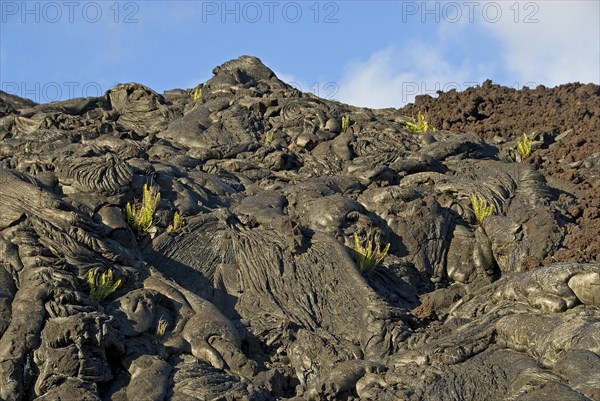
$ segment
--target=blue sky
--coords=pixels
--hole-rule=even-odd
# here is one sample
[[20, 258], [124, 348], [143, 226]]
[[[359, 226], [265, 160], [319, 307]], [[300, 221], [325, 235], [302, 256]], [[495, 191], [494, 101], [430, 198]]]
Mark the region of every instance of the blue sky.
[[359, 106], [376, 107], [400, 107], [419, 94], [435, 94], [436, 90], [463, 89], [490, 79], [497, 83], [518, 88], [542, 84], [550, 87], [569, 82], [600, 83], [600, 2], [596, 0], [492, 1], [192, 1], [163, 0], [125, 1], [18, 1], [0, 0], [0, 89], [41, 102], [84, 96], [98, 96], [118, 82], [140, 82], [159, 92], [175, 88], [189, 88], [210, 78], [212, 69], [228, 60], [245, 54], [257, 56], [282, 79], [307, 92]]

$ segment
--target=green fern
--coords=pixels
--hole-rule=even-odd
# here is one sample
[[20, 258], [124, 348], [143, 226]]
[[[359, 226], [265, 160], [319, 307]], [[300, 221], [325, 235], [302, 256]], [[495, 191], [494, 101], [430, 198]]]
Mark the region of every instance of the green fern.
[[483, 197], [472, 194], [471, 193], [470, 198], [473, 211], [478, 224], [482, 225], [484, 219], [489, 216], [493, 215], [493, 206], [488, 204], [486, 200]]
[[364, 273], [370, 273], [374, 271], [377, 266], [386, 256], [390, 246], [389, 242], [382, 250], [381, 248], [379, 235], [373, 235], [370, 231], [365, 238], [360, 238], [356, 232], [354, 233], [355, 249], [360, 271]]
[[171, 224], [168, 229], [169, 232], [171, 232], [175, 231], [180, 228], [182, 223], [181, 218], [181, 217], [178, 211], [174, 212], [173, 221]]
[[156, 331], [156, 335], [158, 338], [162, 337], [165, 333], [168, 326], [168, 322], [162, 317], [161, 316], [157, 325]]
[[342, 124], [341, 128], [342, 132], [346, 132], [348, 129], [350, 125], [349, 117], [348, 116], [344, 116], [343, 115], [341, 124]]
[[427, 131], [435, 132], [435, 128], [429, 128], [429, 125], [421, 111], [419, 111], [418, 114], [417, 119], [417, 123], [408, 122], [404, 122], [408, 130], [415, 132], [422, 133], [429, 132]]
[[121, 279], [114, 281], [113, 278], [113, 273], [111, 269], [109, 269], [103, 273], [98, 276], [94, 274], [92, 270], [89, 271], [87, 280], [90, 288], [90, 296], [97, 300], [101, 300], [105, 298], [116, 290], [121, 284]]
[[202, 90], [200, 87], [196, 87], [191, 93], [192, 100], [197, 101], [201, 99], [202, 95]]
[[160, 200], [160, 194], [157, 188], [153, 187], [149, 188], [147, 184], [144, 184], [142, 201], [133, 205], [127, 202], [126, 209], [127, 221], [137, 236], [141, 238], [146, 235], [153, 223], [154, 212]]
[[523, 160], [527, 158], [531, 155], [533, 138], [534, 134], [533, 132], [529, 138], [524, 132], [523, 134], [523, 139], [518, 141], [517, 147], [521, 155]]

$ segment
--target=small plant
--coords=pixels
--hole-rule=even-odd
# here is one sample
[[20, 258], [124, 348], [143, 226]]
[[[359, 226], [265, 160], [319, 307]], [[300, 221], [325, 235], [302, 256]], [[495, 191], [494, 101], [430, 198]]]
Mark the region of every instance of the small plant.
[[435, 132], [435, 128], [429, 128], [429, 125], [421, 111], [419, 111], [418, 114], [417, 119], [417, 123], [408, 122], [404, 122], [408, 130], [420, 133], [424, 133], [429, 131], [434, 132]]
[[342, 132], [346, 132], [348, 129], [350, 125], [349, 117], [347, 116], [342, 116], [341, 124], [342, 124], [341, 128]]
[[355, 249], [360, 271], [364, 273], [370, 273], [374, 271], [377, 266], [386, 256], [390, 246], [389, 242], [382, 250], [381, 248], [379, 235], [373, 235], [370, 230], [367, 234], [366, 238], [359, 238], [359, 236], [356, 232], [354, 233]]
[[493, 206], [488, 204], [486, 200], [482, 197], [477, 195], [471, 194], [470, 197], [472, 208], [473, 211], [478, 224], [481, 225], [484, 219], [489, 216], [493, 214]]
[[532, 145], [534, 133], [533, 132], [529, 138], [524, 132], [523, 134], [523, 139], [518, 141], [517, 147], [519, 152], [521, 155], [523, 160], [527, 158], [531, 155]]
[[89, 271], [87, 280], [90, 288], [90, 296], [96, 300], [101, 300], [105, 298], [116, 290], [121, 284], [121, 279], [114, 281], [112, 269], [108, 269], [107, 271], [103, 273], [98, 276], [94, 274], [92, 270]]
[[271, 131], [270, 131], [265, 134], [265, 139], [267, 143], [271, 143], [273, 141], [274, 137], [274, 133]]
[[127, 220], [133, 230], [138, 237], [142, 237], [146, 235], [153, 223], [154, 212], [160, 200], [160, 194], [157, 188], [153, 187], [149, 188], [147, 184], [144, 184], [142, 201], [133, 205], [127, 202], [126, 209]]
[[165, 333], [168, 326], [168, 322], [162, 317], [161, 316], [157, 325], [156, 332], [156, 336], [159, 338], [161, 338]]
[[201, 99], [202, 95], [202, 90], [200, 87], [196, 87], [191, 93], [191, 96], [194, 101], [197, 101]]
[[173, 221], [171, 224], [168, 229], [169, 232], [171, 232], [175, 231], [180, 228], [182, 223], [181, 221], [181, 217], [178, 211], [174, 212]]

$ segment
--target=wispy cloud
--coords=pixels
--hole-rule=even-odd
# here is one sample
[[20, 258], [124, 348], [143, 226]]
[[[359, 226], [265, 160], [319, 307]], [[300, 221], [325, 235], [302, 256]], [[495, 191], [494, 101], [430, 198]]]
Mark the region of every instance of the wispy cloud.
[[491, 12], [486, 16], [469, 21], [464, 18], [457, 24], [442, 22], [432, 26], [431, 36], [426, 39], [414, 39], [373, 52], [368, 59], [355, 60], [346, 64], [341, 78], [339, 100], [351, 104], [376, 108], [387, 107], [399, 107], [414, 100], [415, 95], [426, 94], [435, 95], [437, 90], [464, 89], [490, 78], [505, 85], [520, 87], [524, 85], [533, 86], [540, 84], [553, 86], [569, 82], [600, 82], [600, 1], [582, 1], [523, 2], [491, 3], [502, 8], [496, 19]]
[[486, 23], [491, 32], [501, 44], [501, 56], [507, 70], [523, 83], [530, 82], [552, 86], [576, 81], [585, 82], [600, 82], [600, 1], [541, 1], [537, 2], [518, 3], [520, 13], [516, 15], [514, 5], [510, 11], [511, 18], [503, 18], [495, 24]]
[[[434, 2], [437, 7], [427, 6], [429, 10], [441, 10], [435, 15], [421, 18], [422, 25], [410, 28], [419, 32], [413, 32], [400, 42], [396, 41], [388, 47], [374, 51], [366, 61], [353, 61], [346, 64], [341, 78], [339, 100], [350, 104], [375, 108], [392, 107], [400, 107], [410, 102], [414, 102], [415, 96], [427, 94], [435, 96], [438, 90], [446, 91], [452, 89], [462, 90], [480, 83], [494, 74], [495, 69], [490, 59], [491, 51], [482, 52], [475, 50], [484, 38], [476, 33], [479, 28], [466, 16], [455, 21], [443, 17], [441, 2]], [[424, 7], [422, 2], [419, 7]]]
[[340, 84], [339, 100], [350, 104], [375, 108], [398, 107], [413, 101], [416, 95], [425, 94], [435, 95], [436, 91], [454, 89], [463, 90], [467, 87], [479, 83], [480, 77], [474, 80], [473, 68], [469, 67], [463, 63], [453, 64], [445, 60], [444, 52], [441, 48], [417, 41], [413, 41], [408, 43], [400, 49], [390, 47], [373, 53], [367, 61], [359, 61], [350, 63], [346, 65]]

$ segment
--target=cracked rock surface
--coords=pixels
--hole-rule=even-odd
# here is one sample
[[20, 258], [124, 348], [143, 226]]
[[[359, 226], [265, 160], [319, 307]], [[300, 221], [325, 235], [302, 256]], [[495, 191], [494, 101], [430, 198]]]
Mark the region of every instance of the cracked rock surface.
[[[591, 149], [577, 150], [575, 161], [562, 153], [576, 141], [598, 142], [599, 86], [572, 84], [552, 89], [510, 90], [487, 82], [481, 87], [422, 98], [402, 109], [370, 110], [323, 99], [291, 88], [255, 57], [242, 56], [213, 69], [214, 77], [190, 91], [176, 89], [160, 94], [138, 83], [118, 84], [101, 97], [40, 104], [0, 92], [0, 401], [58, 400], [175, 401], [228, 400], [349, 400], [600, 401], [600, 262], [597, 253], [598, 195], [600, 159]], [[125, 205], [141, 201], [144, 184], [157, 189], [161, 196], [147, 234], [140, 235], [129, 225]], [[377, 239], [389, 252], [371, 272], [360, 271], [354, 236]], [[502, 127], [507, 104], [530, 107], [535, 94], [540, 118]], [[110, 271], [121, 284], [106, 297], [91, 297], [92, 279]], [[424, 133], [411, 132], [404, 124], [422, 110], [438, 130]], [[524, 130], [536, 129], [532, 156], [524, 160], [514, 146]], [[479, 223], [470, 200], [474, 194], [493, 207], [493, 213]], [[561, 95], [566, 108], [553, 119], [551, 99]], [[343, 131], [342, 117], [348, 117], [351, 125]], [[176, 212], [183, 224], [173, 223]]]

